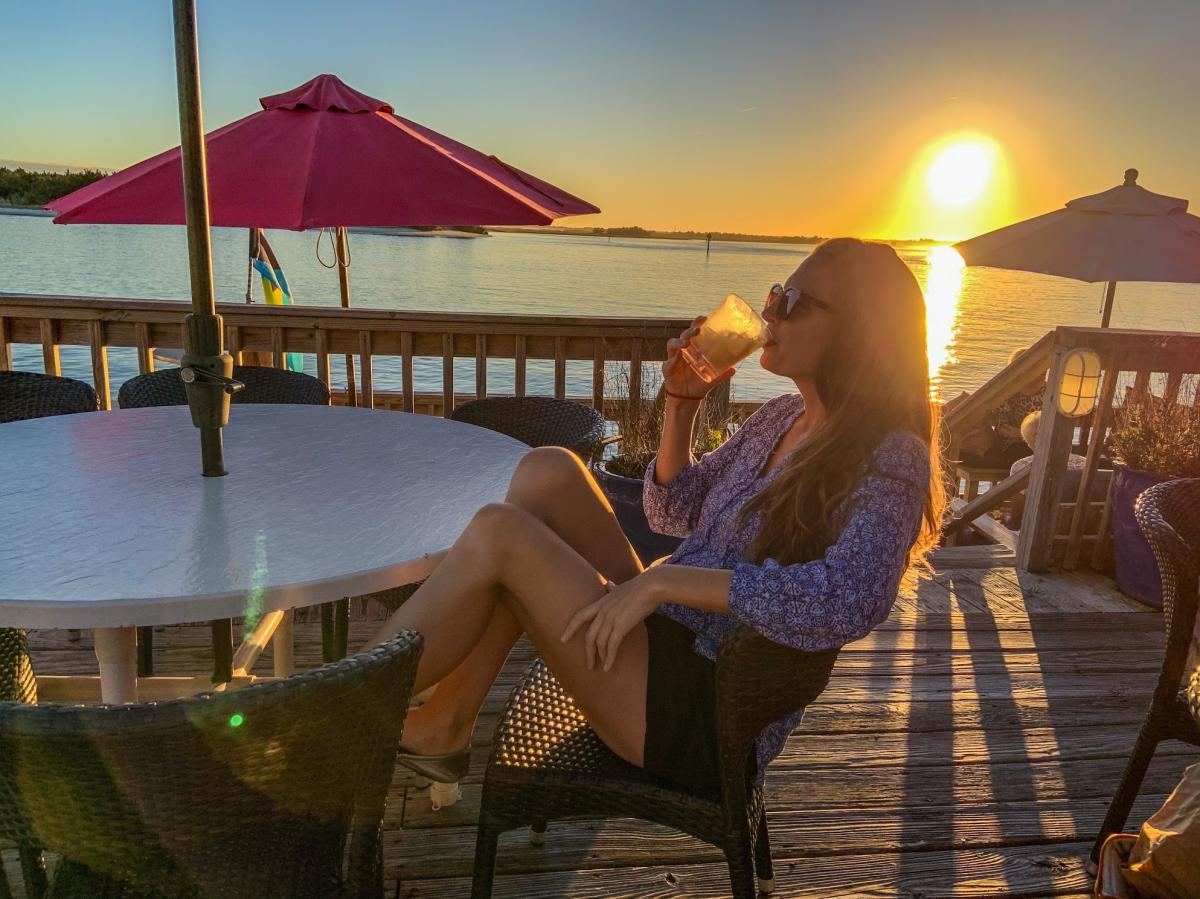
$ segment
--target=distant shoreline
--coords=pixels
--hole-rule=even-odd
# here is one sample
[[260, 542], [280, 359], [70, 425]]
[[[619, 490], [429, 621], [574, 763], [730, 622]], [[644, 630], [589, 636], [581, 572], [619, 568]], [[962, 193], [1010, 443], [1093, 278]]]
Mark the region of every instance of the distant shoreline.
[[53, 217], [55, 213], [51, 211], [45, 210], [37, 206], [15, 206], [0, 204], [0, 215], [8, 215], [38, 217]]
[[[661, 231], [636, 228], [617, 228], [609, 229], [548, 226], [489, 226], [488, 231], [521, 234], [538, 234], [609, 239], [642, 239], [705, 242], [708, 238], [708, 233], [692, 231]], [[792, 236], [746, 234], [725, 232], [711, 232], [712, 243], [769, 243], [813, 245], [827, 239], [821, 236], [798, 235]], [[880, 242], [895, 245], [933, 245], [947, 242], [928, 238], [915, 239], [881, 239]]]

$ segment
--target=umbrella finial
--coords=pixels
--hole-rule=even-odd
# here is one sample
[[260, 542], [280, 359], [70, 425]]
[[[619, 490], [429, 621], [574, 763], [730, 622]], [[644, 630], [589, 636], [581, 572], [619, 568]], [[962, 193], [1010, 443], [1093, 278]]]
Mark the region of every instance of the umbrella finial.
[[1130, 168], [1124, 171], [1124, 186], [1131, 186], [1135, 185], [1139, 174], [1138, 170], [1134, 168]]

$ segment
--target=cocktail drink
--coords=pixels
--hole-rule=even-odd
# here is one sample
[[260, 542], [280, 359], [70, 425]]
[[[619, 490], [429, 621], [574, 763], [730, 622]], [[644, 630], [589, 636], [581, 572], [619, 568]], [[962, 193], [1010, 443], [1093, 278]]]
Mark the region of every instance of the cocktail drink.
[[711, 382], [767, 343], [767, 325], [759, 314], [737, 294], [730, 293], [718, 308], [702, 323], [698, 334], [691, 338], [690, 346], [682, 348], [680, 352], [696, 373], [707, 382]]

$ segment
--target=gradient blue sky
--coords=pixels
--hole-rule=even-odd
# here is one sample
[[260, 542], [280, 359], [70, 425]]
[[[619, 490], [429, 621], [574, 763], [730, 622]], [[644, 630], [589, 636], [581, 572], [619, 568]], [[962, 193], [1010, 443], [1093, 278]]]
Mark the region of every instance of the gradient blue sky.
[[[257, 97], [285, 90], [325, 71], [394, 104], [398, 112], [558, 183], [603, 207], [603, 215], [564, 223], [760, 232], [956, 237], [1054, 208], [1071, 197], [1112, 187], [1128, 165], [1140, 167], [1145, 187], [1200, 201], [1200, 117], [1196, 114], [1200, 67], [1200, 0], [989, 2], [624, 2], [488, 2], [416, 3], [199, 0], [206, 129], [256, 111]], [[169, 1], [71, 2], [5, 3], [0, 83], [0, 158], [121, 168], [179, 142]], [[989, 196], [949, 220], [930, 204], [917, 183], [929, 149], [950, 134], [970, 131], [992, 139], [1002, 156]]]

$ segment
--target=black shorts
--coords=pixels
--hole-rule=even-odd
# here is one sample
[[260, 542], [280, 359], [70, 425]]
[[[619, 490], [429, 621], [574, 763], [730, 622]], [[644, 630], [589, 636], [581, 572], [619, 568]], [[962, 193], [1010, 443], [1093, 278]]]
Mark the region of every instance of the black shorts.
[[644, 750], [644, 769], [653, 776], [695, 793], [716, 797], [720, 793], [716, 739], [715, 706], [715, 664], [692, 649], [696, 635], [683, 625], [664, 615], [653, 613], [645, 622], [649, 639], [646, 708], [646, 736]]

